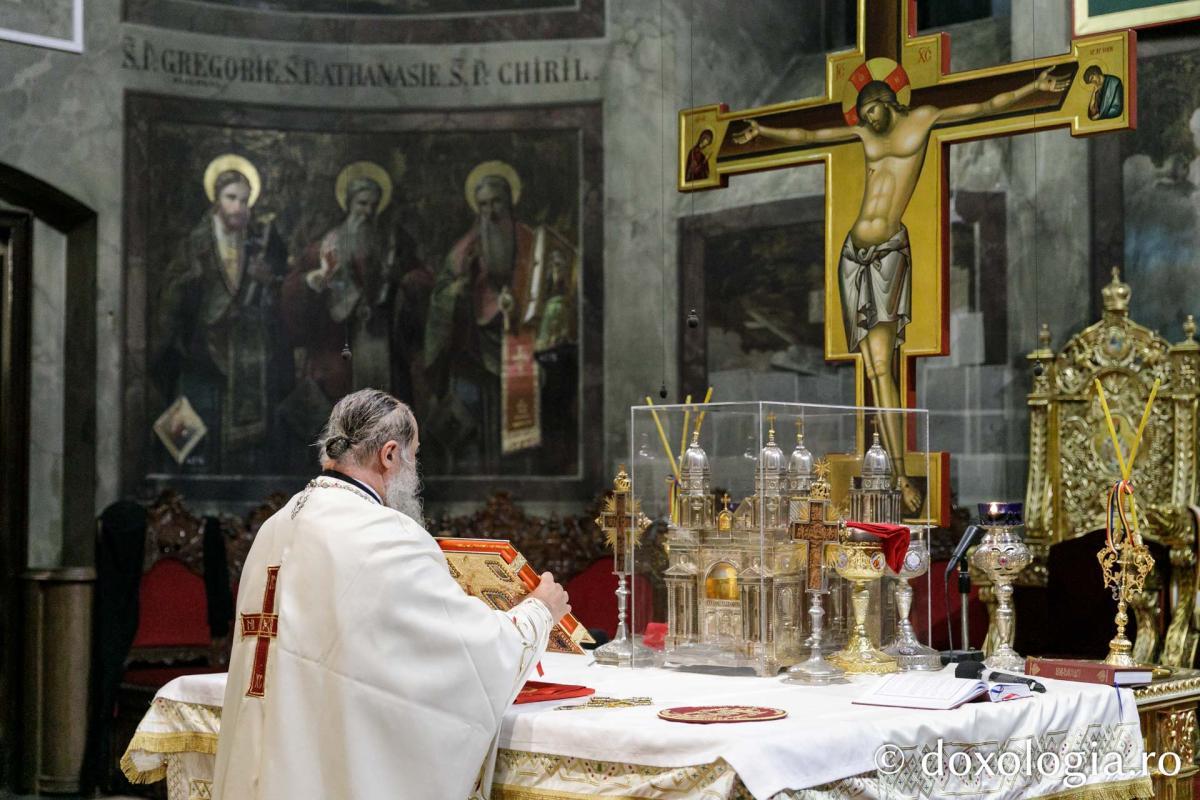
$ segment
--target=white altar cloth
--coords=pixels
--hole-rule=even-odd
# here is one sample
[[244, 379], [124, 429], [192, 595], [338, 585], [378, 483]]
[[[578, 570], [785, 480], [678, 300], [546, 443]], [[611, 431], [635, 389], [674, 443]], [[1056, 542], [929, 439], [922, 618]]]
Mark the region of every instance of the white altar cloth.
[[[548, 681], [587, 685], [603, 696], [649, 696], [653, 706], [549, 713], [546, 708], [584, 700], [514, 706], [504, 719], [499, 746], [511, 750], [662, 767], [701, 765], [722, 759], [732, 766], [753, 797], [763, 800], [787, 789], [802, 789], [880, 770], [877, 755], [885, 745], [899, 748], [905, 766], [891, 776], [897, 785], [926, 786], [925, 797], [945, 796], [972, 783], [976, 792], [988, 783], [986, 774], [963, 782], [947, 771], [943, 783], [919, 773], [921, 758], [943, 741], [944, 761], [960, 749], [986, 757], [1009, 749], [1024, 757], [1026, 741], [1034, 764], [1033, 775], [995, 778], [989, 798], [1025, 798], [1078, 789], [1065, 774], [1041, 777], [1036, 768], [1037, 755], [1048, 749], [1062, 757], [1069, 752], [1119, 753], [1126, 768], [1117, 774], [1086, 775], [1082, 785], [1145, 779], [1150, 775], [1142, 762], [1142, 740], [1135, 698], [1131, 690], [1063, 681], [1045, 681], [1047, 693], [1004, 703], [972, 703], [950, 711], [929, 711], [850, 704], [880, 679], [872, 676], [856, 676], [849, 683], [823, 687], [794, 686], [775, 678], [717, 676], [660, 669], [621, 669], [591, 664], [591, 657], [548, 654], [543, 663]], [[663, 707], [720, 704], [757, 705], [787, 710], [787, 719], [760, 723], [700, 725], [666, 722], [656, 717]]]
[[173, 680], [158, 690], [150, 708], [141, 721], [120, 763], [123, 772], [132, 783], [149, 783], [167, 779], [169, 800], [210, 797], [226, 678], [226, 673], [183, 676]]
[[[879, 679], [862, 675], [845, 684], [825, 687], [796, 687], [771, 678], [721, 676], [659, 669], [624, 669], [593, 664], [590, 656], [546, 654], [544, 680], [590, 686], [602, 697], [652, 697], [653, 706], [557, 711], [557, 706], [586, 703], [586, 698], [514, 706], [505, 716], [500, 738], [501, 756], [493, 798], [575, 797], [596, 795], [650, 797], [734, 796], [663, 786], [663, 781], [645, 780], [646, 792], [622, 790], [587, 761], [665, 769], [727, 763], [754, 798], [844, 796], [850, 788], [859, 797], [938, 798], [958, 794], [1000, 800], [1054, 796], [1119, 798], [1150, 797], [1149, 775], [1142, 761], [1142, 739], [1133, 692], [1082, 683], [1046, 681], [1046, 694], [1004, 703], [973, 703], [951, 711], [925, 711], [850, 704]], [[202, 743], [215, 742], [220, 715], [198, 714], [222, 698], [224, 674], [181, 678], [162, 688], [138, 733], [186, 733], [198, 725]], [[960, 751], [965, 758], [993, 760], [1004, 751], [1035, 759], [1042, 753], [1119, 753], [1123, 770], [1093, 773], [1084, 764], [1077, 783], [1065, 773], [987, 776], [976, 767], [966, 777], [925, 775], [921, 765], [943, 764]], [[763, 723], [695, 725], [666, 722], [657, 718], [658, 711], [673, 705], [755, 705], [786, 709], [787, 719]], [[165, 767], [170, 786], [178, 763], [179, 787], [195, 789], [211, 778], [212, 756], [182, 758], [138, 752], [136, 761], [149, 767]], [[878, 754], [888, 744], [894, 757], [881, 765]], [[732, 776], [724, 776], [721, 786], [732, 786]], [[155, 737], [136, 738], [145, 745]]]

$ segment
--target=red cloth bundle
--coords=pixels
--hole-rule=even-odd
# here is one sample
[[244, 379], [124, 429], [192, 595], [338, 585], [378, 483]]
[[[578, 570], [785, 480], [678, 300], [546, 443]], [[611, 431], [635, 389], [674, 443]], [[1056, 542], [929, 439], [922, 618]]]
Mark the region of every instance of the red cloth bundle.
[[584, 686], [528, 680], [525, 684], [514, 701], [514, 704], [532, 703], [588, 696], [594, 694], [595, 690]]
[[900, 572], [910, 541], [911, 533], [908, 527], [900, 525], [847, 521], [845, 526], [859, 530], [879, 538], [889, 568], [894, 572]]
[[654, 650], [663, 651], [665, 644], [665, 637], [668, 632], [668, 627], [667, 623], [655, 622], [649, 622], [646, 626], [645, 633], [643, 637], [643, 644], [648, 647]]

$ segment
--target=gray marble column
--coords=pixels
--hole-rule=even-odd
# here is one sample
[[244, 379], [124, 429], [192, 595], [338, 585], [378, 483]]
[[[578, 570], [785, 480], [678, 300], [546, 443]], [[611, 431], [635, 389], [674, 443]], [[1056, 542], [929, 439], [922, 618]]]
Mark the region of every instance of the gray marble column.
[[[1008, 216], [1008, 251], [1009, 285], [1008, 308], [1010, 352], [1023, 353], [1035, 348], [1040, 321], [1050, 323], [1056, 345], [1091, 321], [1089, 164], [1087, 139], [1071, 137], [1066, 129], [1014, 137], [1012, 143]], [[1068, 52], [1071, 29], [1068, 0], [1012, 0], [1013, 59], [1025, 59]]]
[[[1023, 355], [1036, 347], [1040, 322], [1050, 323], [1055, 346], [1091, 322], [1092, 290], [1090, 259], [1090, 194], [1088, 140], [1072, 137], [1066, 128], [1014, 137], [1011, 141], [1009, 178], [1007, 243], [1008, 251], [1008, 337], [1013, 379], [1003, 393], [1008, 432], [1006, 441], [1024, 457], [1006, 463], [1007, 496], [1014, 499], [1023, 496], [1026, 486], [1028, 415], [1025, 396], [1030, 386]], [[1070, 3], [1066, 0], [1012, 0], [1013, 60], [1065, 53], [1070, 49]]]
[[27, 564], [31, 567], [61, 567], [64, 549], [62, 508], [64, 379], [64, 317], [66, 285], [66, 237], [43, 222], [36, 221], [33, 234], [33, 289], [31, 347], [32, 351], [30, 394], [30, 431], [28, 517], [29, 535]]

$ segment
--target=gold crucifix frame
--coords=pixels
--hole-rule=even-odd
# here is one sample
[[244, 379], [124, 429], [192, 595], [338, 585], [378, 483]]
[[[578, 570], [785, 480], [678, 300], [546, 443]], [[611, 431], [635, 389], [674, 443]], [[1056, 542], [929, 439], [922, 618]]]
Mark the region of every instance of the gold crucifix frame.
[[[949, 145], [958, 142], [1067, 126], [1075, 136], [1132, 128], [1135, 123], [1135, 34], [1126, 31], [1073, 39], [1069, 53], [966, 72], [949, 73], [949, 36], [944, 33], [916, 36], [916, 0], [858, 0], [856, 48], [827, 57], [824, 96], [734, 112], [718, 103], [679, 112], [679, 191], [719, 189], [737, 174], [817, 164], [825, 166], [825, 358], [856, 364], [856, 405], [902, 409], [915, 404], [915, 358], [949, 354], [948, 267]], [[880, 414], [880, 431], [897, 471], [907, 519], [938, 524], [949, 518], [948, 455], [913, 453], [912, 432], [899, 414]], [[858, 426], [858, 453], [866, 447], [865, 421]]]

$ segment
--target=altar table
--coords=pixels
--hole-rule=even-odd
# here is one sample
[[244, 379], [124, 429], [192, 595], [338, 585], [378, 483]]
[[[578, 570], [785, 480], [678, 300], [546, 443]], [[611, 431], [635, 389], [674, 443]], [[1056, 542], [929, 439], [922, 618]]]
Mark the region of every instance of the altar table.
[[[1161, 710], [1164, 702], [1188, 701], [1193, 725], [1198, 685], [1160, 692], [1143, 702], [1132, 690], [1048, 680], [1046, 694], [1003, 703], [974, 703], [952, 711], [924, 711], [850, 704], [879, 678], [860, 676], [848, 683], [826, 687], [799, 687], [771, 679], [655, 669], [624, 669], [593, 664], [588, 656], [546, 655], [544, 680], [588, 685], [601, 697], [650, 696], [652, 706], [559, 711], [558, 706], [584, 704], [584, 699], [513, 706], [503, 720], [492, 800], [543, 800], [586, 797], [811, 800], [839, 798], [934, 798], [950, 796], [1108, 800], [1151, 797], [1151, 775], [1160, 784], [1154, 760], [1145, 768], [1139, 705]], [[209, 797], [224, 675], [179, 678], [160, 691], [121, 763], [130, 780], [167, 780], [171, 800]], [[668, 706], [719, 704], [768, 706], [788, 711], [786, 719], [757, 723], [693, 725], [661, 721], [656, 714]], [[1191, 797], [1192, 747], [1180, 737], [1181, 775], [1174, 797]], [[1069, 770], [1064, 758], [1080, 753], [1080, 769]], [[1045, 775], [1036, 764], [1052, 766], [1057, 758], [1060, 771]], [[1033, 768], [1014, 770], [1013, 758], [1029, 760]], [[1094, 752], [1104, 770], [1088, 770]], [[1157, 746], [1160, 739], [1146, 733], [1146, 741]]]

